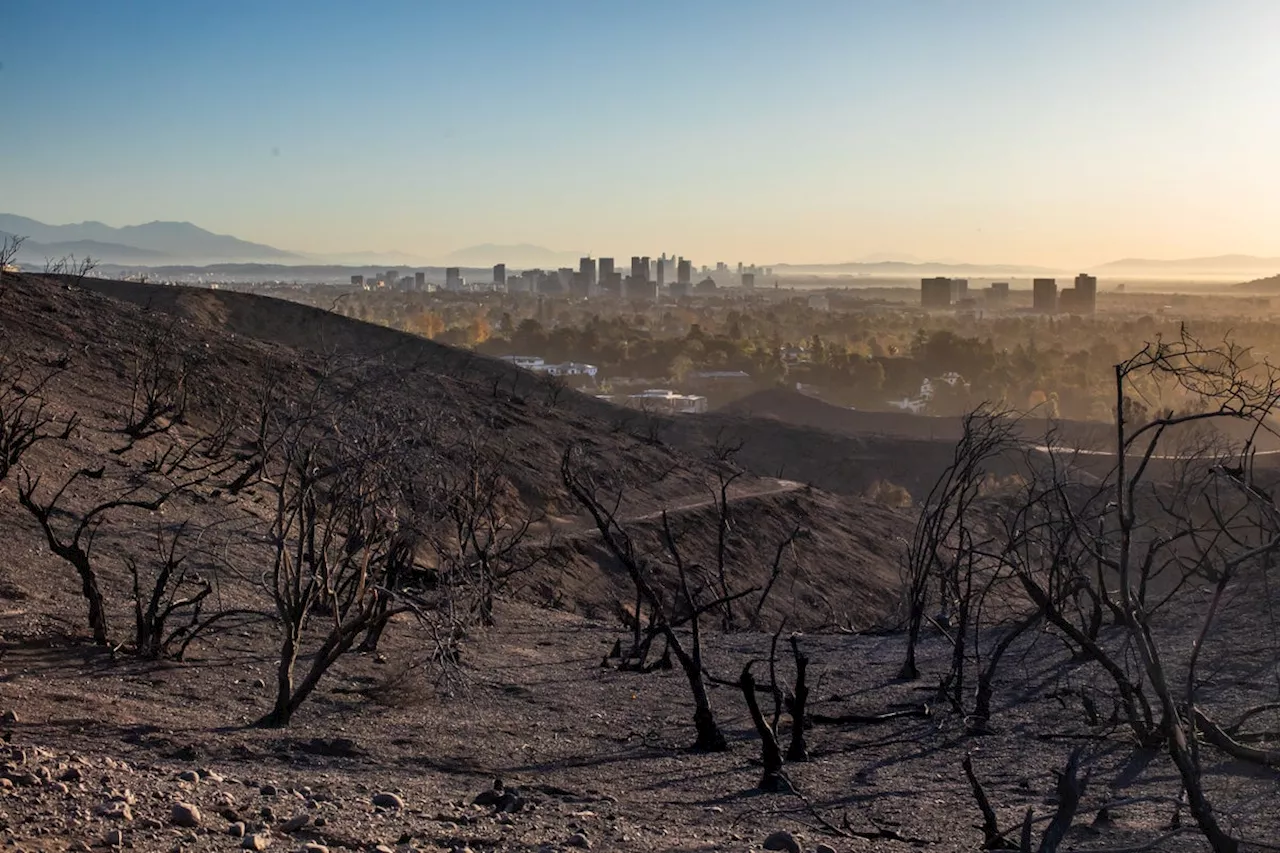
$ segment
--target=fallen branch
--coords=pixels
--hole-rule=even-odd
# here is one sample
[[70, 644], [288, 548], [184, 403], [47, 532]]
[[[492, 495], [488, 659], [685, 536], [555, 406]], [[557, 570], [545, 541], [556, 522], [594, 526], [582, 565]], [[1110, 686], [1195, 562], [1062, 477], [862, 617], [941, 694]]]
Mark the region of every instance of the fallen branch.
[[841, 715], [810, 714], [808, 719], [814, 724], [837, 725], [864, 724], [877, 724], [904, 718], [929, 718], [933, 715], [931, 709], [926, 704], [919, 707], [896, 711], [890, 711], [872, 715], [854, 713]]

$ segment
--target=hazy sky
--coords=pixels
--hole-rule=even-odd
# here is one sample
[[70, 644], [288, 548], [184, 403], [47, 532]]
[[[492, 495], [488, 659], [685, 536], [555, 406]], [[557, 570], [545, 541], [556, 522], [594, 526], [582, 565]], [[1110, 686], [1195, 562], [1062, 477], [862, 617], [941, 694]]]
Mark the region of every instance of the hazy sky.
[[1280, 0], [775, 0], [509, 0], [376, 2], [5, 0], [0, 43], [0, 210], [56, 223], [95, 219], [118, 225], [170, 218], [303, 252], [400, 249], [433, 257], [469, 244], [526, 242], [599, 254], [678, 253], [703, 261], [842, 261], [885, 252], [933, 259], [1085, 265], [1125, 256], [1184, 257], [1232, 252], [1280, 255]]

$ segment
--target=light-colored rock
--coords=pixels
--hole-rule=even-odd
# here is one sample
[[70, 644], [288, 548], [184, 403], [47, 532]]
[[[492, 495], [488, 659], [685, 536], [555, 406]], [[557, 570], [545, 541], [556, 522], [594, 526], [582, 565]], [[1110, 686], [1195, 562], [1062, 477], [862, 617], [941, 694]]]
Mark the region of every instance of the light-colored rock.
[[241, 843], [240, 848], [255, 851], [263, 851], [269, 846], [270, 842], [269, 836], [260, 833], [246, 836]]
[[191, 770], [187, 770], [180, 773], [178, 777], [181, 781], [191, 783], [196, 783], [200, 781], [201, 777], [197, 771]]
[[97, 808], [95, 812], [98, 816], [113, 820], [129, 821], [133, 819], [131, 808], [128, 802], [116, 800], [104, 803]]
[[170, 822], [177, 826], [188, 828], [194, 828], [200, 825], [201, 815], [198, 807], [192, 804], [181, 802], [175, 802], [171, 809]]

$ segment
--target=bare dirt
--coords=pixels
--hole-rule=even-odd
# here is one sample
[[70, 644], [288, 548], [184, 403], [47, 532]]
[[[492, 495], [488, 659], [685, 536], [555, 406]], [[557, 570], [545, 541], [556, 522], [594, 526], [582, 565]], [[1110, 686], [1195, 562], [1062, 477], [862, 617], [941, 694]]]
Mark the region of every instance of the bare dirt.
[[[5, 280], [0, 305], [4, 342], [45, 360], [72, 356], [71, 366], [50, 389], [50, 404], [62, 415], [79, 412], [85, 423], [69, 442], [45, 444], [28, 464], [52, 480], [119, 446], [112, 426], [127, 395], [129, 366], [150, 323], [179, 316], [184, 337], [218, 365], [206, 396], [232, 398], [266, 375], [300, 383], [328, 347], [366, 347], [415, 365], [404, 391], [510, 437], [521, 499], [542, 502], [558, 521], [561, 561], [516, 585], [498, 607], [496, 625], [466, 639], [461, 671], [443, 682], [425, 664], [413, 622], [394, 623], [379, 654], [345, 656], [286, 730], [251, 725], [270, 707], [277, 635], [250, 550], [208, 559], [201, 570], [219, 574], [219, 603], [261, 613], [194, 644], [183, 662], [141, 662], [130, 651], [90, 646], [74, 575], [50, 554], [5, 482], [0, 487], [0, 839], [9, 850], [48, 851], [121, 848], [143, 851], [242, 849], [246, 836], [271, 849], [541, 851], [759, 850], [773, 831], [791, 831], [803, 849], [972, 851], [981, 844], [977, 810], [959, 764], [970, 753], [1005, 828], [1016, 826], [1029, 806], [1040, 828], [1054, 811], [1054, 774], [1080, 745], [1092, 778], [1066, 850], [1203, 850], [1197, 834], [1171, 828], [1179, 784], [1162, 754], [1136, 749], [1107, 718], [1089, 726], [1080, 711], [1081, 691], [1100, 681], [1094, 667], [1064, 660], [1058, 640], [1035, 631], [1015, 648], [998, 686], [993, 734], [974, 738], [960, 718], [932, 702], [951, 647], [937, 632], [925, 637], [921, 682], [897, 681], [905, 641], [897, 632], [866, 629], [894, 621], [901, 551], [912, 515], [807, 485], [813, 481], [756, 467], [730, 497], [741, 538], [733, 565], [746, 581], [769, 569], [773, 543], [798, 523], [814, 534], [797, 547], [785, 587], [762, 612], [758, 630], [708, 634], [708, 669], [731, 683], [747, 661], [767, 659], [772, 633], [806, 629], [799, 642], [813, 660], [811, 761], [786, 765], [798, 794], [757, 792], [759, 744], [736, 686], [714, 686], [711, 697], [732, 748], [715, 755], [693, 754], [690, 694], [680, 671], [621, 672], [604, 657], [626, 633], [613, 614], [626, 585], [558, 484], [559, 457], [569, 442], [584, 441], [634, 471], [664, 473], [625, 510], [629, 526], [652, 548], [663, 507], [677, 519], [692, 555], [709, 550], [704, 426], [674, 418], [661, 442], [617, 427], [616, 413], [576, 394], [550, 400], [551, 389], [500, 364], [298, 306], [239, 295], [93, 282], [127, 303], [57, 281]], [[123, 556], [147, 550], [157, 525], [186, 517], [207, 530], [255, 514], [255, 497], [202, 494], [165, 508], [162, 518], [125, 516], [102, 532], [103, 573], [119, 638], [127, 639], [129, 622]], [[1239, 642], [1209, 662], [1225, 697], [1220, 714], [1274, 694], [1273, 663], [1239, 651], [1276, 625], [1259, 610], [1280, 605], [1254, 588], [1225, 612]], [[1240, 836], [1264, 842], [1280, 827], [1280, 790], [1275, 772], [1210, 756], [1210, 790]], [[758, 427], [737, 415], [744, 431], [778, 442], [759, 451], [765, 461], [803, 447], [813, 469], [875, 464], [846, 462], [849, 437], [814, 429]], [[507, 810], [473, 802], [497, 780], [514, 795]], [[920, 479], [931, 462], [907, 443], [897, 447]], [[793, 668], [783, 655], [777, 677], [789, 683]], [[856, 718], [905, 711], [880, 723]]]

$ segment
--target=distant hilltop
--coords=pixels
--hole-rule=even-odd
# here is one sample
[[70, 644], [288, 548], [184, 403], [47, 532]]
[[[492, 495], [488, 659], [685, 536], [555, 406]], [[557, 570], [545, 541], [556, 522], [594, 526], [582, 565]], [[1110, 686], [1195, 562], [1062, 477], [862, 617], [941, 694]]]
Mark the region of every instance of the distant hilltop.
[[1235, 289], [1246, 291], [1261, 293], [1273, 293], [1280, 292], [1280, 274], [1265, 277], [1235, 285]]
[[103, 263], [130, 265], [149, 265], [169, 263], [200, 264], [235, 262], [267, 262], [284, 263], [304, 260], [301, 256], [269, 246], [213, 233], [188, 222], [157, 221], [118, 228], [94, 221], [63, 225], [50, 225], [30, 218], [9, 214], [0, 214], [0, 236], [17, 236], [27, 238], [17, 259], [23, 263], [38, 264], [48, 259], [74, 255], [78, 257], [90, 256]]

